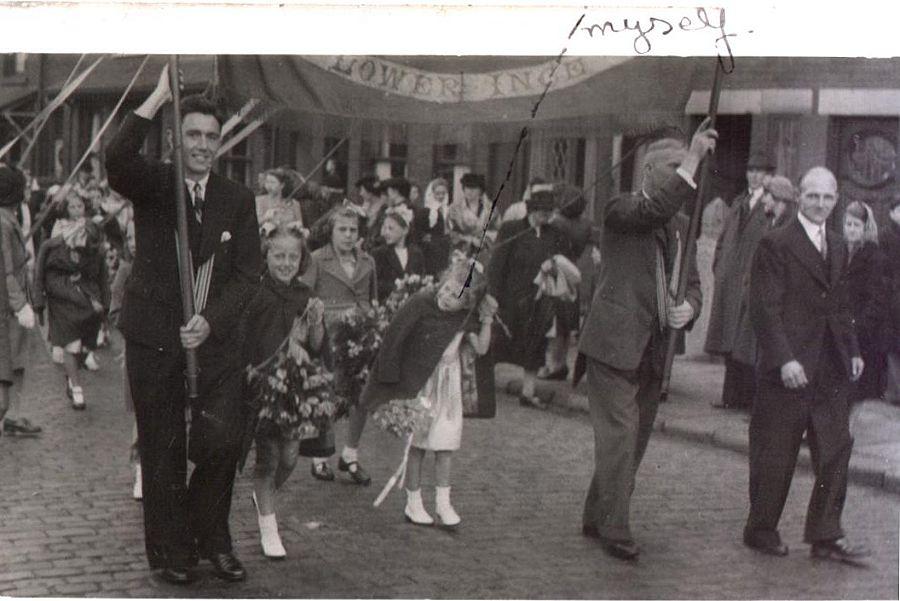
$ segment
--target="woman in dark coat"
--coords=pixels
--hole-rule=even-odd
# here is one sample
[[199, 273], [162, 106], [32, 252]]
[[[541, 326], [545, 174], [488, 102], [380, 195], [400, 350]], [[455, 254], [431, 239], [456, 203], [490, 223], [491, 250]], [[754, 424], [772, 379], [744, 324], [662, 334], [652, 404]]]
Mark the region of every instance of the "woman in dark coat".
[[494, 332], [493, 339], [494, 360], [522, 366], [525, 371], [520, 402], [524, 405], [544, 407], [534, 395], [534, 372], [543, 364], [546, 335], [552, 324], [554, 313], [553, 303], [548, 298], [536, 299], [538, 288], [534, 281], [544, 264], [556, 254], [566, 255], [571, 247], [568, 239], [557, 230], [547, 226], [556, 204], [554, 195], [548, 191], [538, 191], [527, 202], [527, 218], [506, 223], [501, 226], [488, 267], [488, 292], [499, 301], [498, 316], [504, 325]]
[[886, 401], [896, 404], [900, 404], [900, 193], [892, 199], [890, 206], [889, 219], [880, 238], [880, 245], [884, 258], [884, 284], [888, 315], [885, 331], [887, 343], [886, 348], [888, 365], [887, 370], [887, 384], [884, 396]]
[[844, 274], [861, 353], [865, 366], [862, 376], [856, 384], [853, 401], [881, 397], [884, 390], [885, 358], [885, 347], [883, 333], [886, 317], [885, 291], [883, 285], [883, 258], [877, 243], [877, 230], [873, 213], [867, 205], [860, 201], [853, 201], [845, 210], [843, 225], [844, 239], [848, 248], [848, 264]]
[[425, 256], [417, 245], [407, 245], [407, 239], [410, 229], [410, 223], [413, 218], [413, 211], [402, 205], [398, 207], [392, 207], [387, 210], [381, 232], [384, 243], [373, 250], [371, 254], [375, 261], [375, 270], [377, 277], [377, 297], [379, 302], [383, 303], [395, 288], [395, 281], [411, 274], [425, 275], [426, 261]]

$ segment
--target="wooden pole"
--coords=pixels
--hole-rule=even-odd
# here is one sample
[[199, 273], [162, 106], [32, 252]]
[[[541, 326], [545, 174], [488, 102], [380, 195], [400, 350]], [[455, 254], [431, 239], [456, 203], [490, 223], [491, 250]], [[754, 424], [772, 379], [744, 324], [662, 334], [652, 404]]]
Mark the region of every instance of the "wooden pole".
[[[681, 305], [685, 299], [690, 270], [694, 257], [696, 242], [699, 235], [705, 199], [710, 193], [712, 161], [708, 155], [703, 161], [696, 198], [692, 208], [688, 232], [685, 240], [680, 263], [676, 268], [678, 276], [675, 300], [675, 306]], [[665, 358], [660, 395], [660, 401], [664, 402], [668, 396], [672, 369], [678, 341], [678, 330], [668, 329], [668, 344]], [[717, 58], [708, 110], [709, 128], [715, 128], [722, 81], [722, 66]]]
[[[175, 177], [178, 260], [183, 313], [185, 325], [195, 314], [193, 283], [193, 269], [189, 246], [187, 206], [184, 163], [182, 152], [182, 131], [181, 98], [179, 75], [179, 60], [177, 55], [170, 55], [169, 62], [170, 87], [173, 101], [173, 139], [173, 162], [175, 169]], [[185, 349], [186, 357], [186, 382], [189, 399], [196, 399], [198, 395], [198, 380], [199, 370], [196, 349]]]

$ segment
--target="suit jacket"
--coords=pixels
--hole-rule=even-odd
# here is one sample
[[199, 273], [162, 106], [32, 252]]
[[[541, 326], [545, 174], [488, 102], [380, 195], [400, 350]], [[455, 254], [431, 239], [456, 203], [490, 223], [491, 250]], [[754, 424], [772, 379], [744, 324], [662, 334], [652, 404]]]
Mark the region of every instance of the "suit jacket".
[[[678, 213], [681, 206], [693, 197], [694, 191], [680, 175], [673, 174], [651, 198], [639, 192], [612, 198], [606, 205], [601, 248], [602, 259], [598, 281], [589, 313], [579, 340], [579, 352], [618, 370], [636, 370], [648, 346], [653, 343], [653, 366], [656, 373], [660, 374], [666, 347], [658, 321], [656, 281], [656, 248], [663, 243], [667, 274], [672, 274], [678, 246], [685, 237], [687, 219]], [[702, 296], [696, 262], [692, 261], [689, 268], [686, 299], [694, 309], [695, 320], [700, 313]]]
[[425, 275], [425, 257], [422, 251], [415, 245], [407, 246], [408, 256], [406, 268], [404, 269], [393, 247], [382, 245], [372, 250], [372, 256], [375, 262], [375, 267], [377, 275], [377, 297], [379, 302], [383, 302], [395, 288], [395, 280], [403, 278], [407, 274]]
[[341, 313], [359, 307], [367, 308], [377, 296], [376, 273], [375, 261], [369, 254], [362, 251], [357, 251], [357, 264], [353, 277], [348, 277], [341, 265], [332, 245], [328, 244], [312, 253], [312, 261], [301, 279], [313, 290], [313, 295], [318, 297], [323, 301], [326, 311], [326, 325], [330, 325]]
[[770, 231], [760, 242], [752, 266], [750, 290], [750, 317], [759, 342], [758, 368], [761, 377], [793, 360], [800, 361], [808, 378], [813, 378], [823, 352], [837, 350], [849, 378], [851, 357], [859, 356], [859, 349], [851, 314], [845, 282], [841, 276], [846, 264], [846, 249], [839, 235], [829, 230], [826, 235], [830, 261], [825, 261], [807, 235], [796, 216], [783, 227]]
[[[133, 202], [137, 251], [131, 277], [126, 287], [120, 324], [124, 336], [133, 342], [165, 350], [180, 349], [179, 328], [183, 322], [176, 247], [176, 185], [186, 185], [175, 181], [175, 166], [142, 156], [139, 152], [152, 122], [133, 114], [127, 116], [107, 149], [106, 166], [111, 187]], [[206, 307], [201, 312], [211, 327], [210, 337], [200, 348], [201, 367], [207, 354], [234, 351], [236, 343], [235, 334], [241, 312], [253, 293], [263, 267], [253, 192], [241, 185], [211, 172], [206, 188], [199, 251], [193, 260], [196, 266], [216, 255]]]
[[749, 284], [749, 276], [753, 258], [758, 243], [769, 228], [763, 204], [759, 200], [751, 210], [749, 206], [749, 193], [737, 197], [727, 211], [722, 232], [717, 244], [713, 266], [714, 281], [715, 285], [705, 348], [706, 352], [716, 354], [732, 354], [741, 326], [741, 306]]

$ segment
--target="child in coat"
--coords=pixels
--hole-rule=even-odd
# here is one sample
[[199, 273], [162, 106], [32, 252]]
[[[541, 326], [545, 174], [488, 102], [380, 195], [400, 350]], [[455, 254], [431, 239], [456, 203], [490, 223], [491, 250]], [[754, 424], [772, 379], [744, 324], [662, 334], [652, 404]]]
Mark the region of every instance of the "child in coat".
[[[248, 362], [255, 366], [264, 362], [276, 352], [290, 334], [291, 356], [307, 359], [319, 350], [324, 339], [324, 304], [299, 277], [301, 266], [308, 258], [303, 231], [297, 222], [275, 226], [274, 222], [265, 224], [262, 233], [267, 269], [257, 292], [245, 310], [243, 327], [246, 331], [244, 350]], [[255, 439], [256, 457], [253, 500], [256, 506], [263, 554], [270, 559], [285, 558], [286, 552], [279, 536], [275, 512], [275, 493], [292, 473], [298, 458], [300, 440], [298, 432], [286, 432], [269, 419], [261, 418], [257, 426]]]
[[468, 285], [469, 265], [467, 260], [457, 260], [445, 273], [437, 289], [424, 289], [409, 299], [397, 313], [387, 330], [361, 400], [369, 411], [386, 401], [423, 397], [432, 403], [434, 418], [428, 426], [414, 434], [406, 471], [407, 504], [404, 511], [406, 519], [415, 525], [433, 525], [434, 520], [424, 507], [420, 488], [422, 463], [427, 450], [435, 452], [436, 513], [442, 527], [453, 529], [462, 521], [450, 502], [450, 476], [452, 453], [460, 448], [464, 406], [469, 404], [466, 395], [476, 395], [475, 386], [466, 374], [474, 361], [473, 354], [484, 355], [490, 345], [491, 326], [497, 305], [493, 297], [485, 294], [479, 303], [484, 284], [477, 269]]
[[54, 236], [44, 243], [48, 248], [43, 266], [43, 281], [49, 314], [49, 338], [52, 345], [64, 349], [63, 363], [66, 375], [67, 394], [75, 409], [85, 409], [85, 401], [79, 377], [79, 355], [84, 351], [86, 343], [94, 344], [105, 309], [102, 302], [105, 283], [103, 257], [100, 252], [100, 233], [95, 224], [84, 219], [84, 201], [75, 193], [66, 198], [66, 208], [69, 218], [57, 221], [58, 228], [54, 225]]

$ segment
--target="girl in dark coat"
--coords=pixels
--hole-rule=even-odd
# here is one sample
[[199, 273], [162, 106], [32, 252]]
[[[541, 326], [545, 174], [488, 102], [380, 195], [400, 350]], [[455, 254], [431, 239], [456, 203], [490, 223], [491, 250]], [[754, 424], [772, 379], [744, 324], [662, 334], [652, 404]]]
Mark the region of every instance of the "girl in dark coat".
[[404, 205], [388, 208], [382, 225], [381, 232], [384, 244], [374, 249], [371, 253], [375, 261], [375, 269], [377, 277], [377, 293], [378, 301], [383, 303], [395, 288], [395, 280], [400, 279], [409, 274], [423, 275], [425, 271], [425, 257], [417, 245], [407, 245], [407, 237], [409, 233], [413, 212]]
[[[243, 317], [245, 363], [258, 366], [274, 354], [289, 335], [294, 346], [290, 353], [296, 357], [306, 357], [318, 351], [324, 338], [324, 305], [299, 278], [301, 264], [308, 256], [299, 222], [276, 226], [270, 223], [262, 229], [267, 267], [258, 291], [249, 303]], [[265, 557], [282, 559], [286, 554], [279, 535], [275, 513], [275, 493], [289, 477], [297, 463], [300, 442], [297, 433], [285, 433], [270, 420], [261, 419], [256, 428], [256, 459], [253, 498], [257, 508], [262, 550]], [[254, 416], [259, 414], [259, 407], [254, 407]]]
[[843, 225], [843, 235], [848, 248], [848, 263], [845, 273], [859, 346], [865, 367], [862, 375], [856, 384], [853, 400], [858, 401], [865, 399], [880, 398], [884, 390], [885, 354], [883, 335], [886, 313], [885, 297], [883, 283], [883, 257], [877, 245], [877, 229], [872, 211], [864, 202], [854, 201], [845, 210]]
[[464, 397], [472, 388], [463, 384], [465, 353], [485, 354], [488, 349], [496, 303], [489, 295], [480, 300], [477, 312], [473, 310], [481, 295], [479, 289], [483, 287], [476, 275], [466, 287], [469, 268], [467, 261], [458, 261], [450, 267], [436, 293], [433, 289], [425, 289], [410, 298], [401, 308], [388, 327], [360, 401], [363, 406], [370, 411], [384, 402], [424, 397], [433, 405], [435, 415], [427, 431], [414, 433], [406, 471], [407, 502], [404, 513], [408, 521], [418, 525], [432, 525], [434, 520], [423, 507], [420, 487], [422, 463], [426, 450], [435, 451], [436, 512], [442, 526], [454, 529], [461, 521], [450, 503], [450, 472], [452, 452], [460, 447]]
[[103, 288], [107, 282], [104, 273], [104, 258], [100, 250], [100, 233], [96, 226], [83, 218], [84, 205], [77, 195], [71, 195], [66, 199], [70, 225], [59, 230], [57, 236], [45, 242], [49, 247], [43, 267], [43, 282], [49, 315], [49, 339], [52, 345], [64, 349], [64, 367], [67, 379], [67, 393], [75, 409], [85, 409], [85, 401], [79, 377], [79, 356], [87, 345], [94, 343], [105, 311]]

